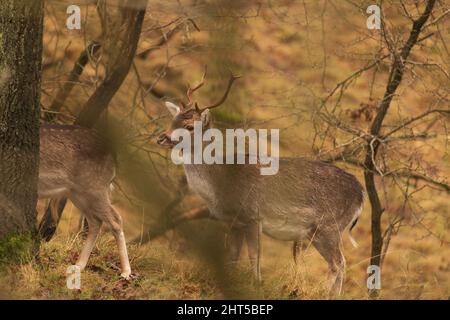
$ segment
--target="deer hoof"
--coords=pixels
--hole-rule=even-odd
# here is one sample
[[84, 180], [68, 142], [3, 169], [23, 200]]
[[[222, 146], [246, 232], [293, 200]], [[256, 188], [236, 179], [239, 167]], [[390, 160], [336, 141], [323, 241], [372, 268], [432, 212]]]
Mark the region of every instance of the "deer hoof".
[[129, 280], [131, 280], [131, 270], [129, 270], [122, 272], [121, 275], [122, 278], [128, 281]]

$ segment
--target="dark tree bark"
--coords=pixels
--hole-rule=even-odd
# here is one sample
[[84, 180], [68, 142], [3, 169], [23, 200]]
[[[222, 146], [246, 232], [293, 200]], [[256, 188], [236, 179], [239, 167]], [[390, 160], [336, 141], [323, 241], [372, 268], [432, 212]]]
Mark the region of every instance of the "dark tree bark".
[[[436, 0], [428, 0], [425, 10], [421, 16], [413, 22], [412, 29], [406, 42], [399, 54], [394, 53], [394, 61], [392, 65], [389, 80], [385, 92], [384, 97], [379, 106], [379, 110], [370, 127], [370, 132], [372, 137], [367, 146], [364, 164], [365, 169], [364, 174], [366, 188], [371, 206], [372, 251], [370, 264], [381, 267], [383, 243], [381, 220], [384, 209], [381, 204], [375, 182], [376, 169], [374, 161], [375, 161], [382, 137], [381, 132], [382, 125], [396, 91], [402, 80], [405, 71], [404, 62], [408, 58], [412, 48], [416, 45], [423, 27], [430, 16]], [[371, 296], [376, 296], [378, 292], [375, 290], [371, 292]]]
[[35, 234], [38, 171], [39, 167], [39, 130], [41, 67], [43, 24], [43, 0], [1, 0], [0, 5], [0, 241], [12, 235], [19, 234]]

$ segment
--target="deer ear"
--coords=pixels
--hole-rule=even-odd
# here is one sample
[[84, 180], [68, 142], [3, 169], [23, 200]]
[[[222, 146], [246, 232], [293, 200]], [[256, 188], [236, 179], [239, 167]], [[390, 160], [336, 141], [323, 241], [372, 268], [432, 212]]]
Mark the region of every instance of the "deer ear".
[[181, 108], [176, 105], [172, 103], [167, 101], [166, 103], [165, 101], [165, 104], [168, 110], [174, 117], [182, 110], [179, 109]]
[[204, 110], [201, 114], [201, 120], [203, 124], [203, 126], [205, 126], [209, 125], [211, 117], [209, 109]]

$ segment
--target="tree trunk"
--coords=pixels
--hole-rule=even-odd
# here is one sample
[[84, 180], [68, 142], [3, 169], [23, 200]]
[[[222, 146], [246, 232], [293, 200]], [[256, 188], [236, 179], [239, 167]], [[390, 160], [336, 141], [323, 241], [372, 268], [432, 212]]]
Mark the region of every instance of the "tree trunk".
[[39, 130], [41, 67], [43, 24], [43, 0], [1, 0], [0, 5], [0, 244], [4, 245], [10, 237], [35, 235], [37, 188], [39, 164]]
[[105, 79], [89, 99], [84, 106], [74, 124], [76, 124], [87, 127], [93, 127], [96, 123], [102, 114], [107, 108], [112, 99], [121, 86], [127, 76], [135, 56], [139, 40], [146, 11], [147, 4], [147, 0], [128, 0], [122, 10], [123, 12], [124, 21], [126, 21], [125, 31], [123, 35], [118, 36], [117, 40], [118, 46], [117, 51], [111, 55], [115, 57], [111, 66], [111, 72], [107, 72]]

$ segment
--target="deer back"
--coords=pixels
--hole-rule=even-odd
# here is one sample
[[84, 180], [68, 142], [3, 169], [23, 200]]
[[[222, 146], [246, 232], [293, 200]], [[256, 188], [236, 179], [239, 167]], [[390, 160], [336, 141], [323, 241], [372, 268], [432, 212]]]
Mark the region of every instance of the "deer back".
[[65, 125], [58, 125], [42, 124], [40, 131], [40, 159], [39, 182], [39, 193], [43, 195], [50, 193], [76, 188], [104, 186], [108, 186], [114, 175], [115, 164], [113, 155], [104, 138], [93, 130], [77, 126]]

